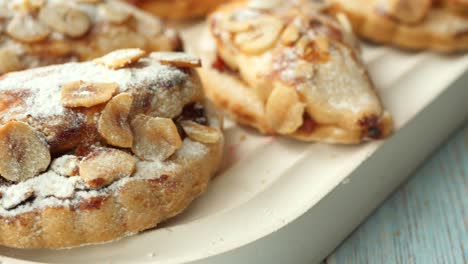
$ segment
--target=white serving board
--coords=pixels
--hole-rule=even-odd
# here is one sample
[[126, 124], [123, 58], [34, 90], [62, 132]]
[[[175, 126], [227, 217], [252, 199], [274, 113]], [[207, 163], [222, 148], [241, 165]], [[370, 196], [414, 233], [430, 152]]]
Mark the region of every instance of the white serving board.
[[320, 261], [408, 176], [410, 172], [468, 116], [468, 75], [463, 75], [468, 69], [468, 56], [442, 56], [429, 53], [408, 53], [388, 48], [365, 46], [364, 56], [386, 107], [393, 114], [397, 131], [394, 136], [385, 141], [367, 143], [357, 146], [337, 146], [321, 144], [309, 144], [287, 139], [262, 136], [250, 129], [240, 127], [228, 122], [226, 129], [226, 160], [222, 173], [214, 180], [206, 194], [201, 197], [183, 214], [159, 228], [109, 244], [60, 251], [42, 250], [17, 250], [0, 247], [0, 264], [31, 263], [175, 263], [194, 262], [198, 264], [225, 263], [314, 263]]

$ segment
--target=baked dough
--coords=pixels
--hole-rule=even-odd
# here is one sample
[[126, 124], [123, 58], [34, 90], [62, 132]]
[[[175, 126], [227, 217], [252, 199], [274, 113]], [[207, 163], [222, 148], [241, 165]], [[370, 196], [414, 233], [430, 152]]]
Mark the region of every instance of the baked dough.
[[187, 19], [200, 17], [204, 16], [215, 8], [215, 7], [224, 2], [226, 2], [229, 0], [179, 0], [175, 1], [171, 0], [126, 0], [147, 11], [163, 18], [172, 19]]
[[365, 38], [378, 43], [395, 45], [402, 48], [418, 50], [428, 49], [440, 52], [454, 52], [463, 51], [468, 48], [468, 2], [463, 0], [331, 0], [335, 5], [335, 9], [339, 12], [345, 12], [348, 16], [356, 33]]
[[211, 14], [208, 21], [209, 31], [203, 39], [199, 51], [204, 58], [204, 67], [200, 70], [207, 96], [239, 122], [256, 128], [266, 134], [278, 134], [306, 141], [316, 141], [334, 143], [358, 143], [364, 140], [385, 138], [392, 131], [392, 122], [389, 114], [385, 112], [361, 59], [359, 46], [352, 34], [346, 31], [346, 17], [340, 16], [344, 26], [326, 14], [328, 7], [325, 3], [318, 1], [253, 1], [238, 1], [224, 5]]
[[35, 67], [74, 61], [83, 61], [95, 58], [117, 49], [128, 48], [139, 48], [149, 51], [177, 51], [182, 49], [182, 44], [178, 35], [174, 30], [166, 28], [161, 20], [126, 3], [114, 0], [17, 0], [13, 1], [1, 0], [0, 5], [0, 74]]
[[201, 194], [220, 165], [223, 145], [222, 121], [205, 102], [199, 79], [194, 69], [200, 62], [194, 57], [179, 53], [154, 53], [147, 56], [141, 49], [117, 50], [95, 61], [51, 66], [6, 74], [0, 80], [0, 198], [0, 245], [18, 248], [64, 248], [111, 241], [154, 227], [159, 223], [182, 212], [191, 201]]

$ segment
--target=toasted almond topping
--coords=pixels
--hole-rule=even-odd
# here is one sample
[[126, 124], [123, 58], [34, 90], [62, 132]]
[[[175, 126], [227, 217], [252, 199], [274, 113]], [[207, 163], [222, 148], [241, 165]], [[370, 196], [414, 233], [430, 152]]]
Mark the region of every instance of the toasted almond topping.
[[36, 20], [31, 16], [22, 14], [16, 14], [13, 18], [8, 24], [6, 30], [9, 36], [20, 41], [28, 43], [38, 42], [44, 40], [49, 36], [50, 32], [47, 26], [40, 22]]
[[280, 134], [290, 134], [296, 131], [303, 123], [303, 116], [305, 108], [305, 104], [301, 102], [299, 97], [293, 87], [289, 87], [282, 84], [277, 84], [270, 95], [266, 105], [266, 111], [265, 113], [266, 119], [271, 128]]
[[23, 67], [19, 58], [15, 51], [11, 50], [13, 49], [4, 48], [0, 50], [0, 74], [2, 74], [13, 71], [21, 70]]
[[297, 53], [302, 57], [305, 57], [312, 42], [308, 36], [304, 35], [297, 41], [296, 46]]
[[315, 44], [317, 48], [320, 53], [328, 53], [329, 51], [329, 42], [327, 38], [322, 36], [317, 36], [315, 40]]
[[181, 52], [155, 52], [151, 53], [150, 58], [154, 59], [162, 64], [165, 64], [176, 67], [188, 68], [197, 67], [201, 67], [201, 59], [197, 56]]
[[231, 16], [226, 19], [222, 20], [221, 25], [221, 27], [233, 33], [237, 33], [244, 32], [250, 30], [252, 26], [251, 25], [248, 21], [236, 19], [236, 17]]
[[257, 54], [263, 52], [274, 45], [280, 34], [283, 27], [283, 22], [279, 19], [275, 17], [265, 15], [251, 21], [252, 28], [249, 31], [237, 33], [234, 38], [234, 43], [244, 52], [250, 54]]
[[65, 176], [77, 176], [79, 172], [79, 158], [73, 155], [64, 155], [52, 161], [51, 166], [51, 170], [60, 175]]
[[79, 174], [86, 182], [90, 187], [97, 188], [108, 185], [115, 181], [124, 177], [128, 177], [132, 175], [135, 169], [136, 164], [136, 160], [132, 155], [120, 150], [108, 148], [100, 148], [89, 154], [85, 159], [80, 162], [79, 169]]
[[24, 188], [15, 188], [7, 189], [5, 193], [2, 198], [2, 205], [6, 210], [11, 209], [16, 207], [34, 195], [34, 191], [32, 187], [28, 186]]
[[165, 160], [171, 156], [178, 149], [182, 146], [182, 141], [178, 132], [177, 128], [172, 119], [156, 117], [152, 117], [143, 115], [138, 115], [132, 122], [132, 127], [135, 134], [135, 140], [132, 149], [135, 154], [142, 159], [152, 161]]
[[152, 37], [157, 36], [163, 32], [163, 22], [159, 19], [157, 17], [151, 16], [140, 16], [138, 20], [138, 24], [137, 26], [138, 32], [142, 33], [143, 35]]
[[128, 117], [130, 112], [133, 100], [132, 95], [125, 93], [121, 93], [108, 102], [99, 119], [98, 124], [98, 131], [102, 137], [106, 140], [108, 144], [118, 147], [129, 148], [133, 146], [133, 135], [129, 125]]
[[131, 15], [131, 13], [120, 5], [116, 5], [115, 2], [107, 2], [99, 5], [99, 12], [112, 23], [121, 24], [125, 22], [130, 19]]
[[353, 29], [351, 23], [348, 18], [344, 13], [338, 13], [336, 16], [337, 19], [340, 24], [345, 31], [351, 34], [353, 33]]
[[115, 92], [118, 90], [117, 83], [89, 83], [82, 81], [76, 81], [67, 84], [63, 86], [61, 93], [61, 101], [64, 106], [72, 108], [77, 107], [89, 107], [104, 103], [110, 100]]
[[282, 43], [286, 45], [291, 45], [295, 43], [299, 38], [301, 33], [299, 27], [293, 24], [291, 24], [287, 26], [283, 33], [281, 37]]
[[422, 20], [428, 13], [432, 5], [432, 0], [385, 0], [383, 3], [385, 10], [390, 16], [402, 22], [407, 23], [416, 23]]
[[203, 143], [210, 144], [219, 142], [222, 136], [221, 131], [218, 129], [207, 126], [202, 125], [190, 120], [184, 120], [186, 121], [181, 121], [181, 125], [184, 131], [190, 139]]
[[79, 10], [70, 7], [65, 5], [49, 5], [42, 8], [39, 13], [39, 20], [58, 32], [66, 35], [70, 37], [80, 37], [87, 33], [91, 26], [91, 22], [87, 14]]
[[0, 128], [0, 175], [8, 180], [16, 182], [20, 182], [35, 176], [47, 169], [51, 160], [50, 152], [46, 144], [30, 126], [24, 123], [16, 121], [11, 121]]
[[123, 49], [114, 51], [102, 57], [95, 59], [94, 62], [101, 64], [111, 69], [119, 69], [136, 62], [141, 58], [145, 56], [145, 52], [142, 50], [137, 48], [135, 49]]

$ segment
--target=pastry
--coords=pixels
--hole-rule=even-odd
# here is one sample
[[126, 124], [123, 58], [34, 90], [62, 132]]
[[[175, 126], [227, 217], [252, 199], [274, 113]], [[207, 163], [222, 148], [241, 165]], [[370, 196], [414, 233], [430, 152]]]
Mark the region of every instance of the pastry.
[[174, 51], [181, 50], [181, 40], [173, 29], [167, 29], [159, 19], [128, 4], [114, 0], [18, 0], [12, 1], [0, 0], [0, 74], [35, 67], [68, 62], [89, 60], [103, 55], [116, 49], [129, 48], [139, 48], [150, 51]]
[[339, 12], [345, 12], [349, 17], [355, 32], [365, 38], [378, 43], [387, 44], [391, 44], [402, 48], [419, 50], [424, 49], [429, 49], [441, 52], [454, 52], [463, 51], [468, 48], [468, 2], [463, 0], [331, 0], [335, 5], [335, 9]]
[[94, 61], [50, 66], [5, 74], [0, 80], [0, 187], [0, 245], [18, 248], [65, 248], [111, 241], [154, 227], [159, 223], [182, 212], [192, 200], [201, 194], [218, 168], [222, 157], [223, 135], [221, 131], [222, 121], [205, 102], [199, 79], [193, 68], [199, 66], [199, 59], [182, 53], [153, 53], [149, 55], [138, 49], [115, 51]]
[[179, 0], [175, 1], [169, 0], [126, 0], [147, 11], [163, 18], [172, 19], [187, 19], [200, 17], [204, 16], [212, 10], [217, 6], [223, 2], [227, 2], [229, 0]]
[[327, 15], [328, 6], [320, 1], [271, 1], [253, 0], [251, 1], [238, 1], [224, 5], [211, 14], [208, 21], [209, 31], [203, 39], [198, 49], [204, 60], [204, 66], [200, 71], [207, 96], [239, 122], [256, 128], [263, 133], [282, 135], [306, 141], [315, 141], [335, 143], [358, 143], [364, 140], [384, 138], [391, 133], [392, 125], [390, 115], [385, 111], [363, 64], [358, 43], [349, 30], [349, 24], [344, 16], [340, 16], [339, 21]]

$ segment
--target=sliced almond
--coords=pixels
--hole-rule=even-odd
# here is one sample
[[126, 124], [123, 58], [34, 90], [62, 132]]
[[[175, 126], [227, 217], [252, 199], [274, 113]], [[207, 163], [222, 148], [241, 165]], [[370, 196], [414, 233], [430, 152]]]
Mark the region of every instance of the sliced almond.
[[146, 36], [148, 36], [152, 37], [157, 36], [163, 32], [164, 26], [162, 21], [158, 18], [150, 15], [142, 14], [143, 15], [139, 16], [137, 28], [139, 32]]
[[11, 49], [5, 48], [1, 49], [0, 50], [0, 74], [3, 74], [9, 72], [20, 70], [24, 67], [23, 66], [16, 52]]
[[2, 198], [2, 206], [6, 209], [12, 209], [16, 207], [34, 195], [34, 192], [33, 187], [29, 186], [25, 186], [22, 188], [11, 188], [7, 189]]
[[281, 36], [281, 40], [283, 44], [287, 45], [291, 45], [295, 43], [299, 38], [301, 33], [299, 27], [294, 24], [290, 23], [283, 32]]
[[321, 54], [324, 54], [329, 52], [329, 46], [330, 48], [329, 40], [325, 37], [321, 36], [317, 36], [315, 40], [315, 44], [318, 50]]
[[298, 54], [302, 57], [305, 57], [308, 52], [308, 48], [309, 49], [312, 42], [308, 36], [304, 35], [297, 41], [296, 46], [296, 50]]
[[299, 97], [294, 88], [286, 86], [280, 83], [276, 83], [275, 87], [270, 95], [266, 105], [265, 117], [270, 127], [280, 134], [290, 134], [296, 131], [303, 123], [303, 116], [305, 109], [305, 104], [301, 102]]
[[99, 11], [102, 16], [112, 23], [121, 24], [127, 21], [131, 18], [131, 14], [128, 10], [123, 8], [123, 5], [118, 5], [114, 2], [110, 1], [109, 2], [103, 3], [99, 5]]
[[23, 14], [16, 14], [13, 18], [8, 24], [6, 30], [7, 34], [11, 37], [19, 41], [30, 43], [42, 41], [48, 37], [50, 33], [50, 31], [48, 27], [42, 23], [34, 19], [32, 16]]
[[283, 26], [283, 22], [279, 19], [275, 17], [265, 15], [251, 21], [252, 29], [245, 32], [241, 32], [235, 35], [234, 42], [240, 50], [246, 53], [251, 54], [256, 54], [261, 53], [273, 46], [278, 38], [282, 30]]
[[49, 5], [42, 8], [39, 13], [39, 20], [58, 32], [66, 35], [70, 37], [80, 37], [87, 33], [91, 26], [91, 22], [87, 14], [77, 9], [64, 5]]
[[132, 175], [135, 169], [136, 163], [136, 159], [131, 155], [123, 151], [109, 148], [100, 148], [88, 155], [79, 165], [79, 174], [86, 182], [90, 187], [97, 188], [108, 185], [115, 181], [124, 177], [128, 177]]
[[184, 131], [190, 139], [203, 143], [210, 144], [219, 142], [222, 136], [221, 131], [218, 129], [203, 125], [202, 125], [190, 120], [184, 120], [186, 121], [181, 121], [181, 125]]
[[422, 20], [428, 13], [430, 9], [432, 4], [432, 0], [384, 0], [386, 1], [381, 1], [381, 5], [386, 13], [392, 17], [402, 22], [407, 23], [416, 23]]
[[142, 159], [152, 161], [165, 160], [175, 153], [182, 145], [182, 141], [178, 132], [177, 128], [172, 119], [139, 115], [132, 122], [132, 127], [135, 134], [135, 140], [132, 149], [135, 154]]
[[94, 62], [101, 64], [111, 69], [119, 69], [136, 62], [141, 58], [145, 56], [145, 51], [140, 49], [136, 48], [134, 49], [123, 49], [111, 52], [104, 56], [96, 59], [95, 58]]
[[98, 121], [98, 131], [102, 137], [106, 140], [108, 144], [119, 147], [126, 148], [130, 148], [133, 144], [133, 135], [129, 125], [128, 119], [133, 100], [132, 95], [125, 93], [121, 93], [108, 102], [101, 115]]
[[71, 177], [72, 176], [77, 176], [79, 172], [79, 158], [73, 155], [64, 155], [52, 161], [51, 166], [51, 170], [60, 175], [65, 176]]
[[248, 31], [252, 26], [249, 22], [244, 20], [236, 19], [236, 16], [231, 16], [226, 19], [221, 20], [221, 27], [224, 29], [233, 33], [238, 33]]
[[170, 66], [186, 68], [200, 67], [202, 66], [201, 61], [201, 59], [197, 56], [189, 54], [182, 52], [153, 52], [149, 57], [163, 64], [170, 65]]
[[337, 20], [342, 27], [345, 31], [351, 34], [353, 33], [353, 30], [351, 22], [350, 22], [348, 17], [343, 13], [338, 13], [336, 16]]
[[72, 108], [77, 107], [89, 107], [104, 103], [110, 100], [118, 88], [116, 83], [90, 83], [82, 81], [76, 81], [64, 85], [61, 91], [61, 101], [64, 106]]
[[50, 163], [51, 159], [50, 153], [45, 141], [41, 139], [37, 133], [28, 125], [24, 123], [16, 121], [11, 121], [0, 128], [0, 175], [5, 178], [11, 181], [18, 182], [28, 179], [37, 175], [41, 172], [47, 169]]

